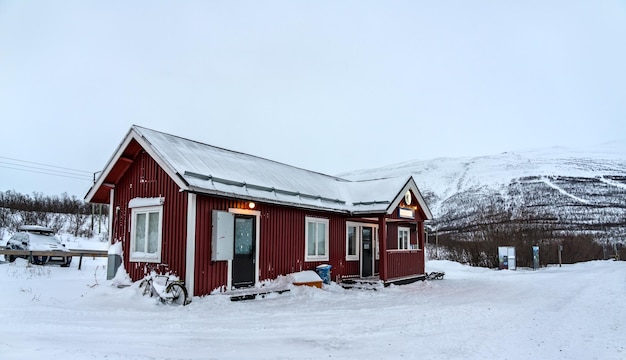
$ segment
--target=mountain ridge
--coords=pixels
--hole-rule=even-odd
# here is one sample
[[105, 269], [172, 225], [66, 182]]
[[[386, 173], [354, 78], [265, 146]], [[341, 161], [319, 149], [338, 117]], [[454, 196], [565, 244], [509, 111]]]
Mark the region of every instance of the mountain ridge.
[[487, 203], [493, 202], [503, 210], [507, 209], [511, 211], [510, 221], [529, 221], [548, 218], [560, 230], [594, 234], [595, 240], [623, 241], [626, 236], [626, 142], [615, 141], [599, 145], [576, 148], [555, 147], [470, 157], [445, 157], [428, 160], [412, 160], [371, 169], [356, 170], [337, 175], [352, 180], [362, 180], [367, 178], [413, 176], [435, 218], [432, 223], [436, 227], [452, 231], [468, 227], [480, 216]]

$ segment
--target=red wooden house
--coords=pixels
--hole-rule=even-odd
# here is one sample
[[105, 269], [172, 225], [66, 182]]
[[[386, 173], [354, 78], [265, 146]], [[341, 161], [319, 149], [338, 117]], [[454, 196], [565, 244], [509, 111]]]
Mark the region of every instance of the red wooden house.
[[302, 169], [265, 159], [216, 147], [133, 125], [86, 196], [86, 202], [110, 204], [110, 241], [123, 243], [125, 268], [134, 281], [143, 277], [147, 267], [173, 272], [185, 281], [191, 295], [206, 295], [217, 289], [221, 291], [258, 285], [260, 281], [303, 270], [313, 270], [320, 264], [332, 264], [332, 280], [375, 277], [386, 283], [416, 280], [424, 277], [424, 234], [423, 221], [432, 217], [412, 177], [351, 181]]

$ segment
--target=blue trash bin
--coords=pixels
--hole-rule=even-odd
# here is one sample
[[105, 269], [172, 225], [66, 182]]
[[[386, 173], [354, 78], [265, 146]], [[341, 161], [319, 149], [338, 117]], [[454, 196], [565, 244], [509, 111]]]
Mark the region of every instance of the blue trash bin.
[[316, 267], [316, 269], [317, 273], [323, 281], [324, 284], [330, 284], [331, 282], [331, 270], [332, 266], [328, 264], [323, 264]]

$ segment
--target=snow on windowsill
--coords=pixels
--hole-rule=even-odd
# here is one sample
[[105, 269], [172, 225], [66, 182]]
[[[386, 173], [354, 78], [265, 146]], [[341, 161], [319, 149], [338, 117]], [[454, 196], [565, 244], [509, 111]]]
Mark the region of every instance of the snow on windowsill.
[[163, 197], [152, 197], [148, 198], [134, 198], [130, 200], [128, 207], [131, 208], [140, 207], [159, 206], [163, 205], [165, 198]]

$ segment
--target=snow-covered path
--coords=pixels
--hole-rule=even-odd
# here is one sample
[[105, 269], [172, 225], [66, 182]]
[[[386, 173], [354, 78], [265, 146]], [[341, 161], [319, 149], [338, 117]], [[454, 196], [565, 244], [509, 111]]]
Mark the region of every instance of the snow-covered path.
[[70, 358], [83, 359], [315, 359], [381, 359], [400, 358], [455, 359], [626, 359], [626, 345], [622, 337], [626, 330], [626, 262], [601, 261], [545, 268], [540, 270], [497, 271], [470, 267], [444, 261], [428, 261], [428, 271], [441, 270], [446, 272], [446, 279], [388, 288], [381, 291], [347, 290], [334, 286], [325, 289], [297, 288], [288, 293], [251, 301], [232, 302], [220, 295], [197, 298], [187, 307], [173, 307], [156, 304], [153, 299], [141, 297], [135, 287], [118, 289], [105, 280], [104, 259], [88, 259], [82, 271], [52, 267], [27, 267], [19, 260], [14, 264], [0, 264], [0, 307], [0, 352], [2, 359]]

